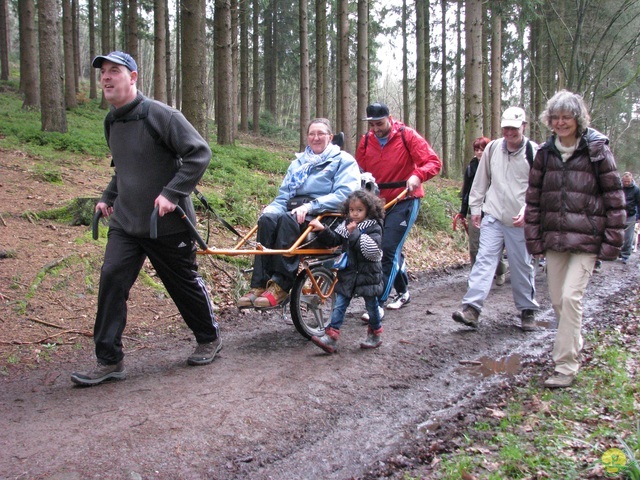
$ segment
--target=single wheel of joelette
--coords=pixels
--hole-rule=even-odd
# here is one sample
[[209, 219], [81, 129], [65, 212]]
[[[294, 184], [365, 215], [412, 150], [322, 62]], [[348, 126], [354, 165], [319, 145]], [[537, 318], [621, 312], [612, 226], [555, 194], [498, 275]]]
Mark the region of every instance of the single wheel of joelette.
[[295, 279], [291, 292], [291, 301], [290, 308], [292, 320], [296, 329], [305, 337], [320, 336], [324, 335], [324, 328], [329, 325], [335, 298], [335, 292], [324, 299], [318, 292], [324, 295], [330, 292], [335, 281], [335, 271], [321, 265], [311, 266], [311, 271], [317, 285], [317, 290], [306, 270], [302, 270]]

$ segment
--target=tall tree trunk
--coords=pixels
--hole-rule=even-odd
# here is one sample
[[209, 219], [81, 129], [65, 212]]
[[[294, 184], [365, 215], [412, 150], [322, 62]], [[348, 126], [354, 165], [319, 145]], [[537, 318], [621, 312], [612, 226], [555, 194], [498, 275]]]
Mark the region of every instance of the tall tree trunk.
[[63, 20], [63, 34], [64, 66], [64, 87], [66, 108], [72, 109], [77, 107], [74, 58], [73, 39], [71, 12], [71, 0], [62, 0]]
[[38, 0], [38, 20], [40, 64], [41, 126], [43, 131], [67, 133], [67, 124], [63, 91], [63, 67], [60, 61], [60, 14], [56, 0]]
[[[95, 19], [96, 9], [94, 0], [88, 0], [88, 14], [89, 46], [89, 61], [91, 62], [96, 55], [96, 32]], [[89, 99], [97, 99], [97, 91], [96, 70], [89, 64]]]
[[206, 76], [206, 55], [201, 54], [206, 51], [206, 32], [205, 28], [206, 0], [182, 0], [181, 14], [182, 18], [182, 48], [181, 63], [183, 84], [182, 95], [182, 112], [204, 138], [207, 139], [207, 116], [208, 106], [204, 80]]
[[126, 17], [127, 21], [126, 22], [127, 40], [125, 46], [126, 51], [138, 61], [138, 80], [137, 85], [142, 88], [143, 82], [143, 77], [146, 73], [144, 67], [140, 54], [139, 46], [138, 23], [139, 16], [138, 13], [138, 0], [124, 0], [128, 5], [128, 13]]
[[248, 27], [249, 17], [248, 6], [249, 0], [242, 0], [239, 2], [240, 34], [240, 131], [245, 132], [249, 132], [249, 50]]
[[183, 43], [182, 38], [182, 34], [183, 30], [182, 25], [182, 0], [176, 2], [176, 48], [175, 52], [176, 57], [175, 66], [175, 108], [182, 110], [182, 105], [182, 47]]
[[416, 24], [416, 85], [415, 102], [416, 108], [415, 129], [424, 136], [425, 132], [425, 99], [426, 91], [425, 74], [426, 64], [428, 61], [425, 50], [425, 27], [424, 22], [425, 8], [429, 8], [425, 4], [424, 0], [415, 0]]
[[166, 54], [166, 17], [167, 13], [165, 0], [154, 0], [154, 21], [153, 25], [154, 31], [154, 58], [153, 89], [153, 97], [162, 102], [167, 103]]
[[171, 62], [171, 54], [172, 56], [171, 43], [170, 18], [169, 11], [169, 4], [168, 0], [163, 0], [165, 15], [164, 32], [165, 42], [165, 83], [166, 101], [168, 105], [173, 105], [172, 69]]
[[300, 74], [299, 78], [300, 98], [299, 132], [300, 150], [302, 151], [307, 144], [307, 140], [306, 136], [308, 123], [310, 120], [310, 86], [308, 34], [308, 8], [306, 0], [299, 0], [299, 31], [300, 53]]
[[425, 2], [424, 15], [424, 34], [425, 56], [425, 63], [424, 78], [425, 84], [424, 107], [424, 137], [430, 140], [432, 135], [431, 128], [432, 123], [431, 118], [431, 91], [430, 87], [431, 83], [431, 72], [430, 49], [430, 11], [429, 2]]
[[260, 79], [259, 73], [260, 69], [259, 14], [259, 0], [253, 0], [252, 9], [252, 81], [252, 129], [255, 134], [260, 134], [260, 114], [261, 102]]
[[[114, 45], [111, 41], [111, 0], [100, 0], [101, 4], [101, 53], [105, 55], [112, 51]], [[101, 108], [108, 109], [108, 103], [102, 94]]]
[[349, 30], [348, 7], [348, 0], [339, 0], [340, 20], [338, 31], [338, 35], [340, 39], [340, 49], [339, 53], [340, 71], [339, 77], [340, 89], [340, 95], [339, 99], [340, 109], [340, 117], [338, 123], [342, 132], [344, 133], [345, 142], [343, 149], [349, 152], [353, 152], [353, 144], [351, 136], [352, 132], [349, 112], [350, 98], [350, 80], [349, 57]]
[[231, 0], [216, 0], [216, 25], [219, 32], [216, 51], [218, 70], [217, 97], [218, 103], [216, 107], [217, 139], [217, 143], [221, 145], [228, 145], [233, 144], [234, 140], [233, 135], [234, 130], [233, 107], [232, 63], [231, 12]]
[[367, 123], [361, 120], [367, 106], [369, 97], [368, 82], [369, 71], [368, 66], [369, 47], [368, 43], [369, 37], [369, 0], [358, 0], [358, 17], [357, 40], [357, 95], [356, 118], [356, 140], [355, 144], [357, 145], [360, 139], [367, 132]]
[[77, 95], [80, 91], [80, 79], [81, 75], [80, 56], [79, 24], [78, 0], [71, 0], [72, 31], [73, 49], [73, 58], [75, 82], [75, 89]]
[[9, 80], [9, 55], [10, 47], [9, 24], [8, 18], [9, 20], [8, 0], [0, 0], [0, 80]]
[[500, 119], [501, 119], [502, 79], [502, 24], [501, 11], [495, 0], [493, 3], [497, 7], [491, 11], [491, 110], [491, 128], [490, 130], [491, 138], [497, 138], [501, 136]]
[[491, 118], [489, 114], [491, 105], [491, 94], [489, 76], [489, 69], [490, 63], [489, 54], [489, 40], [491, 37], [491, 31], [489, 23], [488, 12], [488, 8], [483, 8], [483, 12], [482, 17], [483, 21], [482, 26], [483, 31], [482, 36], [482, 56], [483, 60], [482, 64], [482, 85], [483, 123], [482, 127], [483, 135], [486, 136], [486, 132], [491, 132]]
[[315, 34], [316, 68], [316, 117], [328, 117], [328, 111], [327, 86], [328, 80], [328, 65], [327, 40], [328, 36], [327, 27], [327, 7], [326, 0], [316, 0], [316, 29]]
[[456, 32], [457, 30], [455, 65], [456, 70], [455, 77], [455, 143], [455, 155], [460, 172], [462, 172], [466, 163], [466, 159], [464, 153], [464, 141], [462, 127], [463, 122], [462, 105], [462, 79], [463, 75], [462, 64], [462, 31], [464, 27], [461, 21], [461, 14], [463, 6], [463, 0], [457, 0], [456, 23]]
[[473, 155], [473, 140], [482, 135], [482, 53], [481, 49], [482, 21], [482, 0], [466, 0], [465, 29], [466, 45], [465, 52], [465, 140], [466, 148], [465, 157], [470, 159]]
[[408, 43], [407, 24], [408, 20], [407, 16], [407, 0], [402, 0], [402, 7], [401, 19], [402, 39], [402, 97], [403, 101], [401, 118], [407, 123], [411, 123], [410, 118], [409, 83], [408, 60]]
[[232, 119], [231, 123], [232, 131], [232, 138], [235, 140], [238, 130], [239, 104], [239, 45], [238, 41], [239, 19], [239, 0], [231, 0], [231, 28], [230, 35], [231, 57], [232, 72], [231, 73], [231, 94]]
[[40, 108], [40, 96], [38, 78], [38, 68], [37, 61], [38, 55], [37, 38], [37, 34], [35, 26], [35, 5], [33, 0], [19, 0], [18, 5], [19, 28], [20, 34], [20, 80], [21, 84], [20, 89], [24, 95], [23, 109]]
[[447, 99], [447, 91], [448, 93], [447, 80], [448, 73], [447, 66], [447, 24], [446, 20], [447, 16], [447, 0], [441, 0], [441, 4], [442, 20], [441, 24], [442, 28], [441, 32], [442, 38], [441, 57], [442, 91], [441, 100], [442, 148], [441, 155], [442, 165], [441, 174], [444, 178], [449, 176], [449, 161], [448, 128]]

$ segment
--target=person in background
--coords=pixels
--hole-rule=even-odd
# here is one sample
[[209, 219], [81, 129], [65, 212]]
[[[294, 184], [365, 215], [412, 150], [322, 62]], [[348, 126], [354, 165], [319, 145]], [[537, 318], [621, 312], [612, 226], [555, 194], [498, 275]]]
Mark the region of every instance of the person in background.
[[[472, 267], [475, 262], [480, 240], [480, 231], [470, 219], [469, 208], [469, 195], [478, 166], [480, 160], [486, 146], [491, 140], [486, 137], [477, 137], [473, 143], [474, 155], [464, 172], [463, 185], [460, 195], [462, 200], [459, 214], [455, 216], [455, 221], [461, 221], [468, 234], [469, 250], [470, 261]], [[507, 270], [507, 264], [503, 256], [499, 262], [495, 273], [496, 285], [501, 286], [505, 283]]]
[[626, 201], [626, 221], [623, 245], [620, 254], [620, 260], [626, 264], [632, 252], [634, 240], [635, 228], [636, 223], [640, 217], [640, 189], [635, 183], [631, 172], [625, 172], [622, 177], [622, 183]]
[[[387, 300], [393, 287], [397, 295], [385, 306], [390, 309], [399, 309], [410, 302], [409, 283], [403, 251], [403, 245], [417, 217], [421, 199], [424, 195], [422, 183], [432, 178], [439, 173], [442, 165], [440, 159], [426, 140], [415, 130], [392, 118], [388, 108], [385, 104], [377, 102], [367, 106], [366, 115], [370, 130], [360, 140], [356, 154], [356, 159], [362, 171], [369, 172], [374, 176], [385, 204], [396, 198], [404, 189], [408, 189], [408, 195], [386, 212], [382, 244], [383, 252], [382, 263], [385, 287], [378, 300], [381, 305]], [[380, 317], [384, 316], [384, 310], [380, 307]], [[368, 321], [368, 312], [361, 317]]]
[[613, 155], [608, 145], [608, 139], [598, 131], [588, 128], [590, 117], [581, 96], [562, 89], [548, 101], [540, 119], [552, 130], [552, 134], [537, 152], [529, 179], [529, 186], [526, 194], [525, 233], [528, 251], [535, 256], [546, 255], [549, 293], [558, 324], [552, 355], [555, 366], [555, 373], [544, 381], [545, 386], [551, 388], [569, 387], [573, 382], [580, 366], [579, 354], [583, 346], [581, 330], [582, 318], [582, 299], [597, 258], [604, 260], [616, 260], [622, 243], [625, 220], [625, 198]]
[[537, 145], [524, 136], [526, 121], [524, 110], [518, 107], [509, 107], [503, 112], [501, 123], [503, 138], [490, 142], [485, 149], [478, 167], [469, 198], [472, 220], [481, 231], [479, 250], [468, 280], [469, 287], [462, 300], [462, 310], [452, 313], [453, 320], [475, 329], [479, 326], [479, 316], [490, 290], [495, 271], [505, 246], [508, 253], [511, 273], [511, 284], [514, 301], [520, 313], [522, 331], [535, 330], [535, 313], [539, 308], [535, 295], [535, 273], [531, 258], [526, 249], [524, 231], [525, 192], [527, 188], [530, 166], [528, 155], [532, 157]]
[[[94, 337], [97, 367], [85, 372], [74, 372], [70, 380], [79, 385], [95, 385], [110, 379], [126, 378], [122, 337], [127, 317], [127, 302], [129, 293], [147, 257], [150, 261], [197, 341], [197, 346], [187, 360], [188, 365], [204, 365], [212, 362], [222, 346], [219, 329], [205, 285], [197, 270], [195, 243], [180, 216], [171, 214], [179, 204], [190, 220], [195, 224], [195, 214], [190, 195], [209, 165], [211, 154], [208, 144], [180, 112], [162, 103], [148, 99], [137, 90], [137, 64], [129, 54], [117, 50], [106, 55], [97, 56], [91, 64], [100, 70], [100, 82], [105, 98], [111, 107], [105, 122], [105, 132], [112, 155], [113, 177], [96, 206], [96, 211], [110, 218], [107, 244], [100, 279]], [[150, 218], [154, 208], [158, 209], [157, 239], [150, 239]], [[149, 131], [150, 126], [158, 133], [160, 142]], [[144, 122], [141, 115], [146, 105], [148, 109]]]
[[382, 226], [384, 215], [384, 205], [381, 199], [366, 190], [357, 190], [348, 197], [344, 206], [345, 219], [334, 232], [315, 219], [310, 223], [318, 234], [318, 241], [329, 246], [342, 245], [348, 261], [346, 267], [337, 271], [338, 281], [335, 288], [336, 296], [330, 324], [325, 330], [325, 335], [311, 338], [312, 342], [328, 353], [335, 353], [346, 310], [354, 296], [362, 296], [369, 314], [367, 337], [361, 344], [362, 349], [371, 349], [379, 347], [382, 343], [381, 336], [383, 330], [378, 309], [378, 297], [383, 290], [382, 257]]
[[[339, 210], [344, 201], [351, 192], [361, 187], [360, 171], [354, 158], [332, 142], [333, 134], [330, 122], [324, 118], [316, 118], [309, 123], [307, 136], [308, 145], [303, 152], [299, 153], [289, 167], [274, 201], [265, 207], [258, 220], [257, 242], [266, 248], [282, 250], [290, 247], [307, 226], [307, 215], [318, 215], [324, 212]], [[288, 299], [298, 268], [299, 256], [267, 255], [255, 255], [250, 286], [250, 290], [238, 300], [238, 307], [245, 308], [249, 307], [266, 308], [281, 305]]]

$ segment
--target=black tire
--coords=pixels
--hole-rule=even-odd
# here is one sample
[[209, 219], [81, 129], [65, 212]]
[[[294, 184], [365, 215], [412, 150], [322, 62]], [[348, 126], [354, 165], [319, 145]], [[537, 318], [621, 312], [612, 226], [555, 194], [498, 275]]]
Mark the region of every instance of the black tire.
[[[324, 334], [324, 328], [329, 325], [335, 298], [335, 293], [324, 301], [314, 290], [312, 283], [304, 269], [297, 276], [291, 291], [291, 301], [290, 310], [293, 323], [299, 333], [308, 339], [312, 336], [320, 336]], [[334, 271], [319, 265], [311, 268], [312, 273], [322, 293], [326, 294], [330, 289], [335, 277]]]

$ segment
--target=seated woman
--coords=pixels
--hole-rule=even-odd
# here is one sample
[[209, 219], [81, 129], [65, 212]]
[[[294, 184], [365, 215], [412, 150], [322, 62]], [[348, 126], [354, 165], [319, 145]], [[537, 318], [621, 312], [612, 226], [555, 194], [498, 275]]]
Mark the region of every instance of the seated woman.
[[[289, 167], [275, 200], [264, 209], [258, 221], [257, 242], [270, 249], [287, 249], [297, 240], [306, 225], [306, 215], [316, 216], [324, 212], [338, 211], [349, 194], [360, 187], [360, 171], [355, 159], [336, 145], [332, 144], [333, 134], [329, 119], [317, 118], [310, 122], [308, 129], [308, 145], [303, 153], [296, 154], [296, 158]], [[299, 258], [296, 256], [268, 255], [255, 256], [250, 286], [251, 290], [239, 299], [237, 307], [271, 307], [282, 304], [287, 298], [298, 270]], [[289, 211], [287, 207], [293, 197], [307, 197], [305, 202]]]

